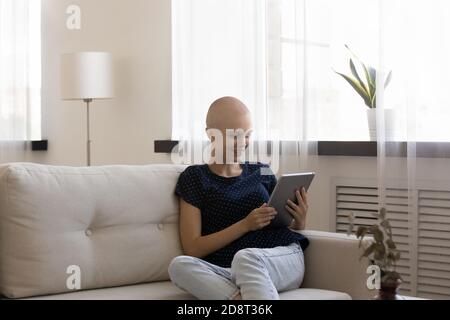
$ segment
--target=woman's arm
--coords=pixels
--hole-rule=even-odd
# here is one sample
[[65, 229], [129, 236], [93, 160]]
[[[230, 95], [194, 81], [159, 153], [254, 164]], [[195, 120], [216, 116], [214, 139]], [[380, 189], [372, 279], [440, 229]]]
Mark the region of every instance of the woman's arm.
[[201, 236], [201, 214], [199, 209], [180, 198], [180, 232], [181, 240], [184, 252], [188, 255], [200, 258], [204, 257], [224, 247], [244, 235], [248, 232], [247, 228], [242, 220], [219, 232], [205, 236]]
[[182, 245], [185, 254], [196, 257], [202, 258], [226, 246], [244, 235], [250, 231], [260, 230], [269, 224], [276, 214], [275, 209], [264, 204], [261, 207], [254, 210], [245, 218], [230, 226], [218, 232], [203, 236], [201, 234], [201, 213], [199, 209], [180, 198], [180, 233]]

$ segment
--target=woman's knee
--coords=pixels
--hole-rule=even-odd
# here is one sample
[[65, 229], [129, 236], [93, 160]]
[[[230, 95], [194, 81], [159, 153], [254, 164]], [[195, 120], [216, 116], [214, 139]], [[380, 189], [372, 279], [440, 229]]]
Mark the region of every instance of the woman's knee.
[[241, 272], [248, 272], [252, 270], [254, 271], [261, 270], [263, 266], [262, 265], [260, 257], [258, 252], [257, 252], [251, 248], [246, 248], [248, 249], [243, 249], [238, 251], [234, 256], [231, 265], [231, 272], [234, 277]]
[[171, 280], [175, 282], [181, 277], [186, 274], [189, 273], [190, 266], [191, 266], [195, 263], [194, 261], [194, 257], [184, 255], [180, 255], [172, 259], [172, 260], [169, 265], [168, 270], [169, 275]]

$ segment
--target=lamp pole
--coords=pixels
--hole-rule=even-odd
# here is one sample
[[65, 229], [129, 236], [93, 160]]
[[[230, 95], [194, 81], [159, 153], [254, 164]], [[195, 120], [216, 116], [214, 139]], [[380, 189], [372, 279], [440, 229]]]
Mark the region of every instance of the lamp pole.
[[94, 100], [92, 99], [84, 99], [85, 104], [86, 102], [87, 110], [87, 166], [91, 166], [91, 148], [90, 129], [90, 103]]

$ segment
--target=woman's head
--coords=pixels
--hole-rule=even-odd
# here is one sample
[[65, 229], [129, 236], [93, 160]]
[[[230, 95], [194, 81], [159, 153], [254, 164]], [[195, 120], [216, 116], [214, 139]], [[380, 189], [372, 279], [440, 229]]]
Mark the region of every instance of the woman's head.
[[[250, 142], [250, 138], [253, 128], [250, 112], [243, 102], [236, 98], [232, 97], [224, 97], [213, 102], [209, 109], [206, 121], [206, 129], [208, 136], [214, 144], [216, 161], [224, 161], [221, 163], [227, 163], [231, 160], [235, 163], [245, 151]], [[219, 147], [222, 151], [222, 159], [218, 155]], [[218, 139], [219, 133], [223, 139]], [[218, 145], [218, 142], [222, 142], [222, 146]]]

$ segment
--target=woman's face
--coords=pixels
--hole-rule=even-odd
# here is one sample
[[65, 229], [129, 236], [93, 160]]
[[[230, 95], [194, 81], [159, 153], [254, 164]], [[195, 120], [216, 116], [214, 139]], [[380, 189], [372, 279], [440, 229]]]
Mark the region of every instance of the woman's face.
[[[252, 123], [250, 115], [246, 115], [237, 117], [231, 121], [227, 121], [227, 125], [219, 129], [222, 136], [222, 140], [223, 142], [222, 147], [223, 163], [229, 164], [229, 162], [236, 163], [245, 155], [245, 152], [249, 145], [251, 141], [252, 127]], [[211, 142], [216, 141], [215, 138], [210, 136]], [[215, 145], [215, 148], [219, 148], [221, 146]]]
[[239, 129], [235, 131], [233, 129], [226, 135], [230, 145], [224, 146], [224, 154], [229, 156], [235, 164], [243, 156], [250, 143], [251, 137], [251, 129], [244, 130]]

